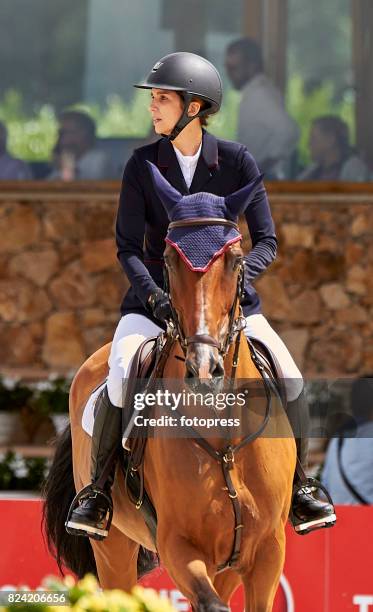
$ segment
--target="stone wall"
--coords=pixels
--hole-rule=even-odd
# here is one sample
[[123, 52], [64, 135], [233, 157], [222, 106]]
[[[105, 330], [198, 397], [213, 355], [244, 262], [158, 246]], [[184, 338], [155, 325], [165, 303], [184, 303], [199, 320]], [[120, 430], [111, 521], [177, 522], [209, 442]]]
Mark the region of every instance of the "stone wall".
[[272, 195], [271, 201], [279, 242], [278, 257], [267, 273], [260, 278], [256, 285], [263, 300], [264, 311], [291, 351], [303, 372], [311, 376], [319, 373], [339, 376], [373, 373], [373, 198], [352, 195], [336, 196], [321, 193], [312, 195]]
[[[5, 184], [0, 195], [0, 350], [1, 372], [10, 374], [43, 376], [48, 372], [66, 373], [75, 370], [90, 353], [111, 339], [118, 317], [118, 307], [127, 284], [116, 258], [113, 231], [119, 185], [115, 183], [63, 185], [30, 184], [26, 185]], [[290, 349], [305, 374], [336, 374], [340, 376], [373, 372], [373, 193], [351, 188], [348, 193], [323, 192], [318, 186], [269, 185], [271, 204], [279, 239], [278, 259], [256, 283], [263, 300], [263, 310]]]

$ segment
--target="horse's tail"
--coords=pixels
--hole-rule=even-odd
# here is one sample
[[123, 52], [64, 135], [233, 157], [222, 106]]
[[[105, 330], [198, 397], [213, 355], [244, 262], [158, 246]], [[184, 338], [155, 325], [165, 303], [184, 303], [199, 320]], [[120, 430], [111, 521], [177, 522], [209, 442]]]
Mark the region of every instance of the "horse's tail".
[[[65, 520], [72, 501], [76, 493], [73, 474], [71, 429], [69, 424], [58, 438], [54, 458], [48, 476], [43, 484], [42, 494], [44, 501], [42, 517], [42, 528], [46, 538], [48, 549], [57, 562], [60, 572], [64, 575], [63, 566], [71, 570], [79, 579], [89, 572], [97, 577], [97, 570], [92, 547], [88, 538], [68, 534], [65, 529]], [[138, 580], [159, 565], [158, 555], [140, 546], [137, 563]]]
[[65, 529], [65, 520], [72, 501], [76, 493], [73, 476], [72, 447], [71, 429], [69, 424], [57, 440], [55, 455], [48, 475], [43, 486], [42, 493], [44, 500], [42, 519], [42, 524], [49, 551], [56, 560], [61, 574], [64, 575], [63, 566], [69, 569], [80, 578], [89, 572], [97, 576], [97, 570], [92, 548], [88, 538], [68, 534]]

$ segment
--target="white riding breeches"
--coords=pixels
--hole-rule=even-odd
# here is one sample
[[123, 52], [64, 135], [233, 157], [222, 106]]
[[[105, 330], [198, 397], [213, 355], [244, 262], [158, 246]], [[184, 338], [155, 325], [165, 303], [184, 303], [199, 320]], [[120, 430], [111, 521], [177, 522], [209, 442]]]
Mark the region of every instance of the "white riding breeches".
[[[159, 334], [163, 330], [142, 314], [130, 313], [121, 318], [116, 329], [108, 362], [109, 372], [107, 383], [108, 393], [110, 400], [115, 406], [122, 406], [123, 400], [122, 395], [123, 381], [127, 378], [131, 361], [137, 349], [145, 339]], [[246, 326], [244, 330], [244, 334], [264, 342], [276, 357], [281, 367], [284, 378], [288, 401], [294, 401], [301, 393], [303, 386], [302, 376], [286, 346], [262, 314], [254, 314], [246, 317]]]
[[274, 354], [278, 361], [282, 371], [288, 402], [293, 401], [298, 398], [304, 386], [302, 375], [285, 344], [268, 322], [266, 318], [261, 314], [254, 314], [246, 317], [246, 326], [244, 330], [245, 335], [255, 339], [261, 340], [270, 350]]
[[111, 350], [108, 361], [109, 371], [107, 386], [109, 398], [112, 404], [119, 406], [123, 405], [122, 399], [123, 381], [128, 377], [130, 363], [137, 349], [144, 340], [149, 337], [156, 336], [163, 330], [142, 314], [130, 313], [122, 317], [119, 322], [113, 338]]

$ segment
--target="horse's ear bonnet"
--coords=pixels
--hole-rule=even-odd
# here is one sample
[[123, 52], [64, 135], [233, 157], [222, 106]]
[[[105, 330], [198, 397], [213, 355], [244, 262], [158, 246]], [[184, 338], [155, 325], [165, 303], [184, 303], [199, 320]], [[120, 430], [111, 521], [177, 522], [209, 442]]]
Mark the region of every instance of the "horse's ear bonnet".
[[177, 190], [166, 180], [158, 169], [155, 165], [148, 161], [147, 162], [150, 169], [152, 177], [155, 190], [159, 196], [166, 211], [169, 217], [172, 212], [173, 207], [183, 198], [182, 194]]
[[[183, 196], [166, 180], [156, 166], [148, 161], [149, 167], [155, 190], [161, 201], [171, 222], [193, 218], [210, 217], [237, 221], [238, 215], [242, 214], [252, 200], [261, 184], [263, 175], [259, 175], [246, 186], [224, 198], [210, 193], [202, 192]], [[197, 225], [192, 226], [173, 228], [168, 231], [166, 242], [176, 248], [180, 255], [191, 270], [205, 272], [216, 258], [220, 255], [232, 244], [242, 239], [241, 233], [233, 227], [221, 225]]]

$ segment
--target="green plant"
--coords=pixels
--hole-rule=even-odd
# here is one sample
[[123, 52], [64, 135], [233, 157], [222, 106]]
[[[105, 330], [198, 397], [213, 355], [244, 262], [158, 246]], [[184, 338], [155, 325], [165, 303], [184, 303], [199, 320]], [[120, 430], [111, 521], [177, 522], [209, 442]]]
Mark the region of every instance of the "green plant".
[[5, 380], [0, 378], [0, 411], [17, 411], [26, 409], [42, 417], [57, 413], [62, 414], [68, 412], [68, 403], [70, 383], [68, 379], [61, 377], [51, 378], [46, 381], [35, 383], [28, 385], [19, 381]]
[[36, 457], [24, 458], [21, 454], [9, 451], [5, 454], [0, 454], [0, 490], [29, 490], [36, 491], [41, 489], [41, 486], [48, 472], [50, 460], [43, 457]]
[[30, 403], [37, 411], [40, 415], [61, 414], [68, 413], [69, 390], [70, 386], [70, 381], [62, 377], [59, 377], [54, 379], [38, 384], [34, 390], [32, 399]]
[[26, 433], [28, 442], [32, 442], [35, 436], [43, 424], [48, 425], [53, 429], [53, 424], [49, 421], [52, 414], [68, 414], [69, 389], [70, 383], [66, 378], [58, 377], [32, 384], [28, 386], [21, 382], [7, 381], [0, 380], [0, 410], [16, 412], [20, 412], [20, 417], [24, 432]]
[[[8, 130], [8, 147], [12, 155], [28, 161], [44, 161], [50, 159], [57, 136], [58, 122], [54, 109], [48, 105], [42, 105], [33, 116], [26, 115], [23, 109], [22, 95], [17, 90], [8, 90], [0, 103], [0, 120], [6, 123]], [[149, 94], [139, 90], [134, 92], [131, 102], [126, 103], [118, 95], [112, 94], [107, 97], [106, 104], [102, 107], [96, 104], [77, 103], [68, 107], [70, 109], [81, 110], [87, 113], [96, 121], [98, 137], [146, 138], [151, 130], [151, 119], [148, 111], [149, 99]], [[239, 94], [231, 89], [226, 91], [220, 113], [209, 120], [209, 130], [218, 137], [234, 139], [236, 135]]]
[[27, 116], [23, 109], [23, 103], [21, 94], [16, 90], [12, 89], [5, 92], [3, 99], [0, 103], [0, 120], [6, 124], [8, 132], [8, 148], [12, 155], [28, 161], [48, 160], [50, 156], [57, 136], [58, 124], [54, 110], [50, 105], [43, 105], [31, 116]]
[[110, 137], [137, 138], [147, 137], [151, 129], [151, 118], [148, 110], [149, 102], [149, 93], [136, 89], [130, 103], [125, 103], [118, 95], [112, 94], [107, 96], [106, 103], [103, 108], [92, 104], [78, 103], [71, 106], [70, 109], [81, 110], [90, 114], [96, 122], [97, 130], [97, 135], [102, 138]]
[[[30, 117], [24, 112], [21, 94], [15, 90], [8, 90], [0, 103], [0, 119], [6, 123], [9, 133], [9, 149], [12, 154], [28, 161], [49, 160], [57, 137], [58, 121], [54, 110], [51, 106], [43, 105]], [[304, 79], [298, 72], [294, 72], [287, 81], [287, 109], [300, 128], [299, 157], [302, 164], [309, 164], [308, 138], [311, 124], [315, 118], [325, 114], [336, 114], [346, 121], [350, 128], [352, 142], [354, 142], [354, 99], [352, 94], [348, 91], [336, 101], [333, 80], [325, 80], [318, 86], [306, 91]], [[97, 104], [77, 103], [68, 108], [82, 110], [91, 115], [96, 122], [98, 137], [144, 138], [151, 132], [151, 120], [148, 110], [149, 98], [148, 93], [138, 90], [134, 94], [130, 102], [126, 103], [117, 95], [108, 95], [105, 105], [101, 107]], [[240, 94], [231, 88], [224, 92], [223, 104], [219, 113], [209, 119], [208, 130], [218, 137], [233, 140], [237, 137], [237, 125]]]
[[19, 411], [21, 408], [29, 403], [34, 394], [33, 389], [20, 382], [13, 383], [13, 381], [4, 382], [4, 380], [0, 378], [0, 411], [13, 411], [11, 412]]
[[[31, 607], [37, 612], [42, 612], [71, 610], [78, 612], [176, 612], [167, 599], [160, 598], [156, 591], [138, 586], [134, 587], [130, 594], [119, 589], [101, 590], [95, 577], [91, 574], [87, 574], [84, 578], [76, 582], [72, 576], [67, 576], [62, 580], [53, 576], [46, 577], [43, 581], [41, 594], [47, 599], [48, 591], [52, 591], [63, 594], [69, 603], [65, 606], [56, 606], [41, 603]], [[29, 609], [26, 604], [22, 605], [18, 604], [0, 608], [0, 612], [15, 610], [22, 612]], [[28, 587], [21, 588], [27, 593]]]
[[240, 94], [236, 91], [232, 89], [228, 89], [224, 94], [222, 107], [217, 115], [211, 117], [208, 121], [208, 131], [215, 135], [216, 137], [226, 139], [235, 140], [237, 134], [238, 114], [240, 98]]
[[[0, 120], [6, 124], [8, 131], [8, 148], [11, 154], [27, 161], [45, 161], [51, 159], [53, 148], [56, 142], [58, 129], [58, 120], [54, 108], [49, 105], [41, 105], [31, 117], [24, 112], [21, 94], [16, 90], [8, 90], [0, 103]], [[98, 137], [145, 137], [149, 134], [151, 127], [151, 119], [147, 109], [149, 100], [142, 92], [136, 91], [130, 103], [125, 103], [118, 95], [109, 95], [104, 107], [93, 104], [78, 103], [69, 107], [69, 109], [83, 110], [92, 116], [96, 123]]]

